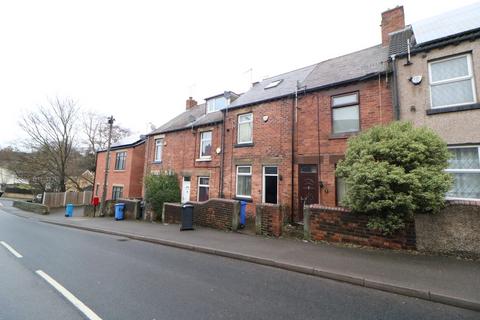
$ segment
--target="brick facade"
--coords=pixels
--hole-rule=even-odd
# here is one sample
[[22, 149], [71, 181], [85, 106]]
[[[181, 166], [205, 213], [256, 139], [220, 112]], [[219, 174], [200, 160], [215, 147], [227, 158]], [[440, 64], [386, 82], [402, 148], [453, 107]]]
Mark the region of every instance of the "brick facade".
[[[123, 198], [142, 198], [143, 179], [145, 156], [145, 143], [142, 144], [125, 148], [112, 150], [110, 154], [109, 173], [107, 185], [107, 192], [106, 199], [108, 200], [112, 199], [112, 190], [113, 186], [119, 186], [123, 187]], [[106, 163], [106, 151], [97, 152], [96, 168], [95, 177], [94, 196], [102, 197], [104, 178]], [[124, 170], [115, 170], [115, 166], [116, 154], [120, 152], [126, 152], [126, 161]]]
[[[255, 204], [262, 203], [263, 181], [263, 166], [278, 166], [278, 186], [277, 199], [279, 204], [289, 209], [291, 205], [291, 197], [292, 147], [292, 117], [293, 99], [286, 98], [271, 102], [263, 103], [252, 106], [228, 110], [226, 117], [224, 176], [224, 184], [223, 193], [226, 198], [236, 198], [236, 166], [241, 165], [252, 165], [251, 199], [247, 199], [247, 216], [252, 218], [255, 214]], [[253, 116], [253, 144], [246, 146], [237, 146], [237, 120], [239, 115], [251, 112]]]
[[318, 164], [318, 179], [324, 187], [319, 188], [319, 200], [320, 204], [333, 207], [337, 205], [335, 169], [337, 162], [343, 158], [347, 147], [347, 139], [357, 133], [338, 135], [332, 134], [332, 96], [348, 93], [358, 92], [359, 96], [360, 132], [380, 124], [386, 124], [393, 121], [393, 107], [388, 75], [383, 75], [373, 79], [348, 85], [310, 93], [300, 98], [298, 103], [299, 109], [297, 115], [299, 124], [296, 128], [295, 147], [294, 188], [294, 207], [297, 220], [301, 220], [297, 210], [299, 201], [298, 196], [298, 177], [300, 164]]
[[321, 240], [333, 242], [347, 242], [356, 244], [383, 248], [396, 249], [416, 249], [415, 225], [414, 222], [407, 223], [405, 230], [396, 233], [390, 236], [383, 236], [379, 231], [372, 230], [367, 227], [368, 217], [364, 215], [353, 214], [349, 210], [341, 208], [335, 208], [311, 205], [309, 208], [310, 214], [309, 228], [310, 226], [310, 236], [312, 240]]
[[[194, 201], [198, 200], [198, 177], [209, 177], [209, 198], [219, 197], [220, 168], [221, 154], [215, 153], [216, 149], [221, 147], [221, 134], [222, 124], [216, 124], [207, 126], [155, 135], [149, 136], [146, 143], [145, 170], [145, 174], [157, 174], [169, 172], [175, 172], [178, 176], [180, 188], [182, 189], [183, 177], [190, 177], [190, 201]], [[211, 161], [200, 160], [200, 134], [205, 131], [212, 131], [212, 148]], [[163, 138], [164, 142], [161, 161], [155, 163], [155, 139]]]
[[284, 216], [284, 211], [282, 206], [273, 204], [257, 204], [256, 209], [256, 233], [259, 234], [278, 237], [282, 235], [283, 224]]

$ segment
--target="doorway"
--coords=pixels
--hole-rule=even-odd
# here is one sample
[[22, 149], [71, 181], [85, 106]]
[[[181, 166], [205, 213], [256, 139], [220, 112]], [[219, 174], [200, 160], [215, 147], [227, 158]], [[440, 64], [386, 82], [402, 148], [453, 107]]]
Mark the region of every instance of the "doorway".
[[266, 203], [277, 204], [278, 202], [278, 166], [263, 166], [263, 189], [262, 202]]
[[185, 176], [183, 177], [182, 188], [182, 193], [181, 202], [184, 203], [190, 201], [190, 193], [191, 177], [189, 176]]
[[319, 194], [318, 173], [318, 169], [316, 164], [299, 164], [299, 195], [298, 199], [299, 201], [298, 205], [299, 211], [299, 219], [302, 220], [303, 218], [303, 209], [304, 205], [315, 204], [319, 203]]

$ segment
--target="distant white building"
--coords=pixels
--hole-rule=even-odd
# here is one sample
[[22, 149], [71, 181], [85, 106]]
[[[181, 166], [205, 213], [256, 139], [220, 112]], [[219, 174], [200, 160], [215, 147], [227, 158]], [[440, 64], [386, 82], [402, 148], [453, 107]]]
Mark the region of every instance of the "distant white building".
[[0, 185], [15, 184], [17, 183], [28, 184], [28, 180], [18, 178], [14, 172], [5, 168], [0, 167]]

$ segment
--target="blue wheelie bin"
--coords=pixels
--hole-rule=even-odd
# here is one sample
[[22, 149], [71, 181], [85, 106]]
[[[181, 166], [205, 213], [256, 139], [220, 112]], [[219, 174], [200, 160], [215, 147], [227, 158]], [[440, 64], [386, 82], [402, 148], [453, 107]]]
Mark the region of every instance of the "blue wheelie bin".
[[245, 227], [246, 221], [246, 208], [247, 202], [245, 201], [241, 201], [240, 204], [240, 226], [241, 228]]
[[124, 212], [125, 204], [123, 203], [118, 203], [116, 204], [115, 205], [115, 220], [124, 220]]
[[74, 208], [73, 204], [67, 204], [66, 206], [65, 217], [72, 217], [73, 215]]

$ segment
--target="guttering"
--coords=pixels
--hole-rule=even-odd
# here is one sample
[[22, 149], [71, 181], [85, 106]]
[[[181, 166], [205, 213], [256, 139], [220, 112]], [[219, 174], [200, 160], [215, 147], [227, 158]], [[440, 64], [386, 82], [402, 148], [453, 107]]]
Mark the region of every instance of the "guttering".
[[205, 127], [218, 124], [223, 122], [223, 120], [218, 120], [216, 121], [207, 123], [195, 126], [191, 126], [174, 129], [161, 131], [150, 133], [146, 135], [147, 137], [156, 135], [169, 133], [181, 131], [186, 130], [192, 130], [192, 128], [198, 128]]
[[393, 103], [394, 112], [395, 120], [399, 120], [400, 118], [400, 110], [398, 94], [398, 86], [397, 75], [398, 77], [396, 66], [396, 56], [395, 54], [390, 57], [390, 59], [392, 66], [393, 74], [392, 79], [393, 83], [393, 87], [392, 91], [393, 91], [392, 97]]

